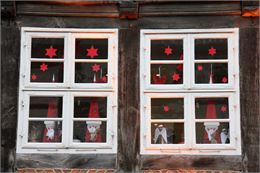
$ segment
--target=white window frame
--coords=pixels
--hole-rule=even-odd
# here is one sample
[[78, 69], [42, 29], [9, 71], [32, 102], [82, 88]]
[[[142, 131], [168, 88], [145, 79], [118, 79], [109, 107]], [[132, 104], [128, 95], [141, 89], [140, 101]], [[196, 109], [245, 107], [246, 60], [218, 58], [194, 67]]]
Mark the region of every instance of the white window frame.
[[[19, 93], [18, 120], [17, 143], [17, 153], [71, 153], [101, 154], [117, 153], [117, 99], [118, 93], [117, 89], [118, 57], [118, 29], [78, 29], [44, 28], [22, 27], [21, 32], [21, 47]], [[48, 118], [29, 118], [29, 107], [30, 103], [29, 98], [31, 96], [37, 96], [41, 97], [48, 96], [63, 96], [63, 113], [62, 118], [53, 118], [47, 120], [62, 120], [62, 143], [28, 143], [28, 128], [29, 119], [34, 120], [44, 120]], [[107, 138], [105, 143], [73, 143], [73, 119], [91, 120], [88, 118], [73, 118], [74, 96], [85, 97], [107, 97], [107, 118], [94, 119], [96, 120], [105, 120], [107, 128], [106, 133]], [[102, 60], [75, 60], [75, 38], [108, 38], [108, 59]], [[75, 74], [75, 65], [76, 61], [89, 62], [108, 62], [108, 70], [107, 75], [108, 79], [108, 83], [97, 83], [78, 84], [74, 82]], [[31, 59], [34, 61], [45, 62], [64, 62], [63, 83], [52, 83], [30, 82]], [[36, 59], [31, 58], [31, 39], [36, 37], [37, 38], [64, 38], [64, 59], [54, 59], [56, 60], [45, 58]]]
[[[140, 119], [141, 123], [140, 132], [141, 149], [140, 153], [146, 155], [154, 154], [157, 155], [170, 155], [174, 154], [181, 155], [241, 155], [241, 141], [240, 118], [239, 82], [238, 33], [239, 32], [238, 28], [226, 28], [222, 29], [171, 29], [159, 30], [155, 29], [151, 30], [141, 30], [140, 37], [140, 74], [141, 78], [140, 83], [140, 113], [141, 111]], [[185, 122], [184, 126], [185, 142], [184, 144], [151, 144], [151, 98], [175, 98], [183, 95], [184, 99], [184, 118]], [[229, 119], [216, 119], [217, 122], [224, 122], [229, 121], [230, 133], [230, 144], [196, 144], [196, 133], [195, 122], [204, 121], [202, 120], [195, 119], [195, 98], [200, 98], [198, 97], [205, 98], [210, 97], [215, 98], [228, 97], [229, 101]], [[183, 39], [183, 52], [184, 60], [159, 60], [154, 63], [164, 63], [166, 64], [183, 63], [183, 84], [179, 85], [173, 84], [161, 85], [163, 84], [150, 84], [150, 64], [155, 60], [151, 60], [151, 40], [156, 40], [179, 39], [179, 38]], [[195, 62], [205, 63], [208, 62], [228, 62], [228, 84], [195, 84], [195, 73], [194, 68]], [[217, 39], [222, 38], [226, 38], [228, 42], [228, 58], [225, 60], [195, 60], [195, 51], [194, 42], [196, 38], [200, 39], [212, 38]], [[160, 122], [166, 122], [163, 118]], [[215, 121], [213, 120], [205, 120], [208, 121]]]

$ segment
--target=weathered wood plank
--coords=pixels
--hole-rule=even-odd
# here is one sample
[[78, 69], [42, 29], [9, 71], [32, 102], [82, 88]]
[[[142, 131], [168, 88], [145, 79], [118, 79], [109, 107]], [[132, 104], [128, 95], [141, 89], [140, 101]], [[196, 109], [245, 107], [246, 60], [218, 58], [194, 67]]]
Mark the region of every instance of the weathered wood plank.
[[16, 167], [19, 168], [29, 168], [27, 167], [34, 168], [109, 168], [114, 169], [116, 166], [116, 155], [110, 154], [58, 154], [17, 154], [16, 157]]
[[119, 33], [119, 117], [118, 115], [119, 122], [118, 145], [119, 143], [118, 152], [118, 169], [122, 171], [137, 171], [139, 166], [138, 162], [139, 148], [139, 124], [140, 126], [139, 116], [140, 115], [139, 108], [140, 101], [139, 92], [139, 46], [137, 46], [139, 42], [139, 29], [121, 29]]
[[242, 160], [240, 156], [190, 156], [192, 155], [184, 156], [179, 156], [175, 155], [167, 156], [161, 156], [147, 155], [145, 156], [141, 156], [142, 162], [141, 161], [142, 169], [190, 169], [194, 170], [195, 169], [224, 170], [235, 170], [239, 171], [242, 170], [241, 161]]

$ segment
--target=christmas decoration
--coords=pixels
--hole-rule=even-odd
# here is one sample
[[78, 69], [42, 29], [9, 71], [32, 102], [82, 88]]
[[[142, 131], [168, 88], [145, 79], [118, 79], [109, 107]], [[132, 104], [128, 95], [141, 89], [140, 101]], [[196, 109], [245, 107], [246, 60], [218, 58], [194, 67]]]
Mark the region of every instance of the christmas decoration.
[[165, 48], [164, 52], [167, 56], [171, 54], [172, 54], [172, 49], [168, 46], [169, 47]]
[[222, 79], [223, 84], [224, 83], [227, 83], [228, 81], [227, 77], [224, 76]]
[[180, 60], [183, 60], [183, 56], [184, 58], [183, 54], [183, 52], [180, 56]]
[[183, 71], [183, 64], [178, 64], [180, 65], [177, 65], [176, 69], [179, 71]]
[[99, 108], [98, 103], [96, 99], [92, 99], [90, 103], [89, 114], [88, 113], [88, 118], [99, 118]]
[[101, 79], [102, 82], [106, 83], [107, 81], [107, 77], [105, 76], [104, 75]]
[[216, 53], [216, 49], [212, 47], [209, 49], [208, 50], [208, 54], [212, 56], [214, 56]]
[[220, 133], [221, 138], [221, 142], [222, 144], [226, 144], [230, 143], [229, 135], [229, 131], [227, 129], [223, 128], [221, 134]]
[[46, 51], [45, 55], [48, 56], [50, 57], [48, 58], [51, 58], [55, 56], [57, 56], [56, 53], [57, 49], [54, 49], [51, 45], [50, 48], [45, 49]]
[[165, 127], [161, 124], [162, 125], [160, 125], [155, 129], [154, 142], [156, 144], [166, 144], [168, 143], [167, 136], [167, 131]]
[[92, 71], [97, 72], [100, 70], [100, 65], [96, 64], [95, 63], [92, 67]]
[[174, 72], [172, 76], [172, 80], [175, 81], [179, 81], [180, 77], [180, 75], [179, 74]]
[[97, 54], [98, 49], [95, 49], [93, 45], [92, 45], [90, 49], [87, 49], [87, 53], [88, 52], [86, 56], [91, 56], [89, 57], [93, 59], [95, 56], [98, 56], [98, 52]]
[[202, 71], [203, 70], [203, 66], [202, 65], [198, 65], [197, 68], [198, 71]]
[[170, 110], [169, 106], [163, 106], [164, 112], [168, 112]]
[[31, 77], [31, 78], [33, 81], [37, 79], [37, 75], [36, 74], [32, 74]]
[[222, 107], [221, 105], [221, 112], [226, 112], [227, 110], [227, 106], [223, 105]]
[[[217, 130], [219, 125], [219, 122], [205, 122], [204, 124], [205, 128], [204, 139], [204, 143], [220, 143], [220, 138], [219, 134]], [[213, 101], [208, 101], [207, 105], [206, 116], [205, 118], [208, 119], [216, 119], [216, 111], [215, 102]]]
[[40, 66], [40, 70], [44, 72], [47, 70], [48, 70], [48, 65], [47, 65], [44, 63], [43, 62]]
[[153, 78], [153, 84], [165, 84], [166, 82], [166, 76], [165, 75], [161, 76], [161, 69], [160, 65], [158, 69], [159, 73], [154, 75], [153, 74], [152, 80]]
[[209, 77], [209, 84], [212, 84], [213, 82], [213, 76], [212, 67], [212, 63], [211, 65]]

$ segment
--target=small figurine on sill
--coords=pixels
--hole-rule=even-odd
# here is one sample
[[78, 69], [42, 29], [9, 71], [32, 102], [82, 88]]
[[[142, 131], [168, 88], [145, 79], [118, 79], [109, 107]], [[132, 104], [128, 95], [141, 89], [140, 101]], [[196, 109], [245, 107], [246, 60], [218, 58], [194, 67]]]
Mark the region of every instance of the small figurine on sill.
[[220, 135], [221, 139], [221, 143], [224, 144], [229, 144], [230, 142], [229, 135], [229, 131], [227, 129], [223, 128], [221, 134]]
[[154, 142], [156, 144], [166, 144], [168, 143], [167, 136], [167, 131], [165, 127], [161, 124], [162, 125], [157, 125], [159, 126], [155, 129]]
[[155, 84], [165, 84], [167, 79], [166, 80], [166, 75], [161, 75], [161, 67], [160, 65], [158, 69], [159, 73], [158, 74], [154, 74], [152, 77], [152, 83]]

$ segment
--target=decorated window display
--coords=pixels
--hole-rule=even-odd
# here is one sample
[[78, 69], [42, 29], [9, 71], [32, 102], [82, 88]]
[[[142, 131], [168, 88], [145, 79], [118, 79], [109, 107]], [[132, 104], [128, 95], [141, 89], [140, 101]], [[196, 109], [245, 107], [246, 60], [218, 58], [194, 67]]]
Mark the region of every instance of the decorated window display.
[[18, 124], [17, 153], [88, 153], [92, 154], [103, 153], [116, 153], [117, 147], [117, 65], [117, 29], [76, 29], [26, 28], [22, 28], [20, 81], [19, 94], [19, 109]]
[[140, 82], [141, 116], [141, 154], [197, 154], [202, 155], [213, 154], [221, 155], [241, 154], [239, 95], [238, 46], [238, 29], [206, 30], [199, 30], [141, 30]]

